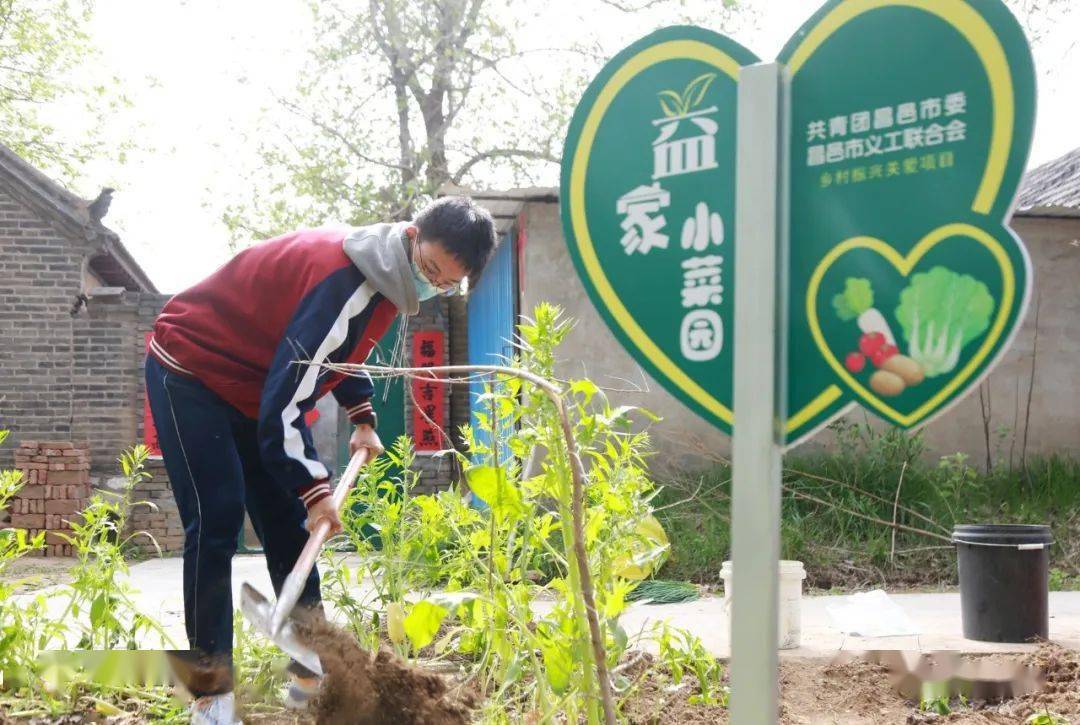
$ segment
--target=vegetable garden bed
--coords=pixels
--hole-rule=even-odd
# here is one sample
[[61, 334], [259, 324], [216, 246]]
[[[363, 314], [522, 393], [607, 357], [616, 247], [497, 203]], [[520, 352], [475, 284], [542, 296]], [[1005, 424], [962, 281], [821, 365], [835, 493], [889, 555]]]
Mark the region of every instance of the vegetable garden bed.
[[[669, 543], [653, 512], [657, 490], [646, 470], [648, 435], [630, 422], [646, 412], [613, 404], [588, 380], [551, 382], [555, 348], [571, 328], [553, 307], [540, 306], [535, 320], [521, 326], [517, 368], [484, 371], [486, 415], [480, 415], [478, 429], [464, 429], [470, 457], [456, 453], [465, 472], [461, 487], [431, 495], [413, 495], [412, 449], [404, 437], [365, 470], [344, 510], [345, 536], [360, 559], [325, 552], [321, 562], [324, 595], [342, 628], [313, 625], [311, 639], [329, 672], [316, 714], [300, 720], [278, 706], [285, 657], [237, 617], [235, 660], [239, 698], [248, 723], [465, 722], [725, 722], [728, 693], [725, 665], [712, 657], [693, 634], [662, 624], [629, 633], [618, 622], [637, 583], [653, 574], [668, 556]], [[186, 722], [183, 706], [162, 686], [105, 686], [76, 675], [50, 687], [37, 655], [51, 644], [68, 641], [73, 627], [79, 647], [114, 648], [145, 646], [148, 636], [165, 636], [159, 625], [136, 610], [117, 574], [125, 569], [121, 539], [129, 500], [108, 501], [99, 495], [81, 515], [72, 542], [80, 554], [69, 584], [58, 591], [70, 601], [64, 621], [46, 621], [42, 603], [21, 607], [11, 597], [12, 586], [0, 583], [0, 666], [10, 675], [0, 696], [0, 715], [21, 722]], [[902, 722], [917, 711], [892, 690], [882, 668], [860, 662], [837, 667], [814, 661], [785, 661], [781, 674], [783, 722]], [[0, 568], [42, 543], [6, 531], [0, 549]], [[130, 490], [141, 476], [142, 450], [123, 459]], [[0, 507], [20, 481], [8, 475], [0, 492]], [[375, 584], [371, 597], [357, 597], [356, 585], [362, 578]], [[465, 486], [487, 505], [471, 506]], [[659, 587], [662, 596], [676, 596], [672, 587]], [[356, 375], [362, 368], [337, 366]], [[472, 372], [454, 380], [472, 382]]]

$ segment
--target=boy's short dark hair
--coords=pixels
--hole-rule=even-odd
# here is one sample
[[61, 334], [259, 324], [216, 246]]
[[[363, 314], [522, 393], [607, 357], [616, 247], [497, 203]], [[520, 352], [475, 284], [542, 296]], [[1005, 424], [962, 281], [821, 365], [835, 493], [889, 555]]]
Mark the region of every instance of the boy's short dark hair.
[[466, 268], [470, 283], [474, 283], [492, 255], [496, 246], [496, 238], [493, 218], [487, 210], [477, 205], [471, 198], [459, 196], [446, 196], [436, 200], [422, 210], [414, 220], [422, 237], [440, 243]]

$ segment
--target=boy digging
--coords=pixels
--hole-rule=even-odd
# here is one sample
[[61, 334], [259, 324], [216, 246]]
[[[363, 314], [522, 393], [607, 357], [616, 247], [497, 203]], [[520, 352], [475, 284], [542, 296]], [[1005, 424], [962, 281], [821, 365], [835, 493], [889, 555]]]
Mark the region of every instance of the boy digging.
[[[362, 363], [397, 315], [416, 315], [421, 300], [458, 292], [464, 279], [477, 277], [495, 250], [492, 216], [467, 198], [445, 197], [429, 205], [412, 222], [298, 230], [246, 249], [202, 282], [170, 299], [156, 321], [146, 363], [147, 394], [164, 461], [185, 530], [183, 589], [186, 633], [200, 672], [215, 673], [206, 682], [193, 684], [192, 723], [233, 724], [231, 560], [237, 548], [246, 510], [263, 548], [275, 593], [279, 591], [317, 520], [328, 519], [334, 533], [342, 524], [331, 503], [330, 474], [318, 459], [304, 416], [324, 394], [332, 393], [355, 428], [350, 440], [350, 453], [366, 447], [374, 457], [384, 450], [376, 430], [372, 379], [327, 372], [318, 363]], [[292, 661], [286, 703], [303, 708], [319, 686], [314, 674]], [[319, 575], [313, 569], [298, 605], [320, 608]]]

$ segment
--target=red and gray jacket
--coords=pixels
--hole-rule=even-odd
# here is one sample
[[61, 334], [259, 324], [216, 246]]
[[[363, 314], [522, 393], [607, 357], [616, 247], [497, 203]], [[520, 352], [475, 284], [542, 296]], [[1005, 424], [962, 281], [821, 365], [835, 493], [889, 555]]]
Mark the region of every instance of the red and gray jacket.
[[295, 231], [245, 249], [204, 281], [170, 299], [156, 321], [149, 351], [160, 363], [178, 374], [194, 377], [248, 417], [257, 420], [262, 464], [285, 488], [297, 491], [308, 507], [330, 494], [328, 470], [319, 461], [305, 417], [319, 398], [331, 391], [353, 423], [376, 423], [371, 401], [373, 386], [369, 376], [353, 377], [327, 371], [318, 363], [363, 363], [398, 313], [415, 314], [419, 308], [407, 253], [406, 223], [359, 227], [328, 227]]

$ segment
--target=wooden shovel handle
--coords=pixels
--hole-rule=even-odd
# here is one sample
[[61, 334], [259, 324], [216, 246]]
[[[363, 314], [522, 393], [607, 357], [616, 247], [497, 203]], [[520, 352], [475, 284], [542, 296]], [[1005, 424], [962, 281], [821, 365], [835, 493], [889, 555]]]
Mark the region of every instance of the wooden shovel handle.
[[[370, 458], [370, 449], [360, 448], [354, 453], [333, 492], [332, 501], [335, 511], [340, 513], [347, 497], [354, 485], [360, 471]], [[329, 533], [331, 524], [328, 520], [321, 518], [314, 527], [294, 567], [294, 572], [303, 572], [304, 579], [313, 566], [320, 550]]]
[[[300, 596], [307, 578], [315, 563], [322, 546], [330, 531], [331, 524], [326, 518], [320, 518], [311, 532], [307, 541], [285, 582], [271, 616], [271, 632], [276, 634], [285, 619], [292, 610]], [[335, 510], [340, 513], [349, 492], [353, 487], [361, 469], [370, 459], [370, 449], [360, 448], [353, 454], [332, 495], [332, 500]]]

